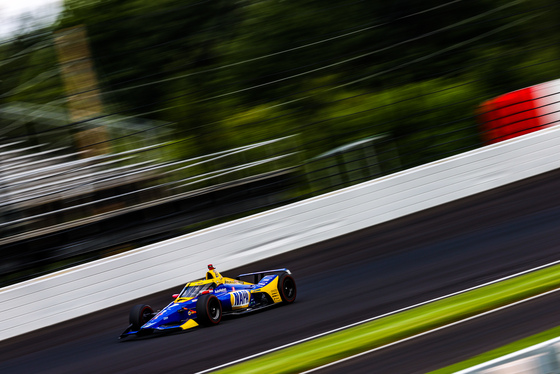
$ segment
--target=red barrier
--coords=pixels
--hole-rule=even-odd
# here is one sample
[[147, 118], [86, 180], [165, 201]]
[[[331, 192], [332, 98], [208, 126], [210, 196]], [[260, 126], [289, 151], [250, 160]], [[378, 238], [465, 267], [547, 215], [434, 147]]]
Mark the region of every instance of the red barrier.
[[486, 144], [491, 144], [519, 136], [557, 124], [560, 118], [560, 80], [555, 80], [515, 91], [496, 97], [481, 104], [478, 115], [483, 138]]

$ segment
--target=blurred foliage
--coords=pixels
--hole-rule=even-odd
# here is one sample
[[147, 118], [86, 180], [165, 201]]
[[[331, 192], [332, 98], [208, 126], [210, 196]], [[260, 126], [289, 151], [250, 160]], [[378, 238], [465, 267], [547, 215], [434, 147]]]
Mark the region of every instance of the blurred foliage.
[[[476, 120], [477, 107], [484, 101], [509, 91], [560, 78], [560, 4], [551, 0], [397, 0], [390, 1], [276, 0], [67, 0], [55, 25], [39, 29], [25, 28], [8, 40], [0, 41], [0, 135], [3, 144], [26, 138], [34, 145], [46, 143], [53, 148], [75, 143], [80, 131], [103, 124], [113, 152], [128, 152], [126, 162], [150, 161], [158, 164], [144, 191], [120, 200], [127, 204], [158, 199], [164, 195], [201, 195], [186, 213], [190, 218], [184, 229], [172, 226], [154, 236], [150, 230], [137, 236], [138, 244], [192, 230], [349, 185], [479, 147], [482, 142]], [[60, 64], [54, 39], [73, 27], [85, 30], [97, 82], [104, 108], [97, 118], [72, 122], [61, 72], [69, 69]], [[38, 214], [38, 206], [25, 212], [13, 210], [5, 220]], [[32, 219], [9, 229], [21, 230], [50, 222]], [[59, 205], [40, 206], [41, 212], [56, 213]], [[69, 242], [65, 233], [63, 245], [73, 247], [88, 240]], [[55, 218], [60, 220], [75, 219], [64, 211]], [[96, 196], [104, 213], [106, 195]], [[26, 111], [4, 116], [10, 107]], [[51, 251], [53, 237], [49, 236], [44, 253]], [[161, 211], [162, 216], [149, 219], [169, 219], [169, 211]], [[222, 188], [221, 193], [205, 195], [205, 191]], [[72, 73], [89, 75], [76, 67]], [[119, 189], [111, 199], [123, 195]], [[90, 142], [104, 141], [102, 136]]]
[[[175, 138], [186, 140], [171, 154], [187, 158], [297, 133], [302, 158], [307, 159], [334, 148], [363, 138], [384, 134], [399, 151], [402, 166], [411, 166], [479, 146], [480, 142], [474, 117], [477, 105], [482, 101], [505, 92], [560, 77], [558, 47], [560, 10], [555, 2], [544, 0], [480, 0], [458, 1], [432, 0], [398, 0], [389, 2], [301, 0], [297, 2], [274, 0], [153, 1], [143, 0], [66, 0], [58, 22], [49, 30], [34, 30], [0, 45], [2, 92], [0, 104], [15, 101], [59, 103], [65, 96], [59, 75], [40, 80], [28, 88], [19, 90], [28, 82], [55, 68], [57, 59], [49, 32], [80, 26], [86, 29], [106, 110], [174, 123]], [[9, 57], [27, 51], [12, 61]], [[32, 49], [40, 43], [46, 43], [45, 47]]]

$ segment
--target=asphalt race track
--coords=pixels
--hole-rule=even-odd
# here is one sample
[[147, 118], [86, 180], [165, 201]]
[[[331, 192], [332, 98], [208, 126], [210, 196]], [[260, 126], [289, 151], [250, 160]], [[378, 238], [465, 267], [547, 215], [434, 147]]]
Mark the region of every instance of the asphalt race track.
[[[557, 326], [560, 307], [560, 292], [529, 302], [522, 304], [457, 325], [405, 342], [343, 362], [338, 363], [326, 368], [316, 371], [317, 374], [338, 373], [424, 373], [462, 361], [479, 354], [530, 335], [537, 331], [545, 330]], [[495, 335], [499, 335], [499, 339], [495, 339]]]
[[[222, 273], [233, 277], [241, 272], [286, 267], [293, 271], [298, 287], [298, 300], [292, 305], [275, 308], [251, 315], [224, 320], [219, 326], [192, 330], [165, 336], [119, 342], [117, 338], [128, 324], [128, 311], [134, 304], [144, 302], [159, 309], [171, 301], [171, 295], [190, 279], [178, 279], [176, 288], [108, 309], [96, 311], [87, 316], [21, 336], [0, 342], [0, 371], [7, 373], [161, 372], [175, 369], [182, 373], [196, 372], [331, 329], [391, 311], [560, 259], [560, 171], [554, 171], [531, 179], [393, 221], [234, 270]], [[556, 326], [559, 319], [560, 295], [554, 295], [464, 324], [326, 369], [323, 372], [419, 373], [439, 368], [507, 343]]]

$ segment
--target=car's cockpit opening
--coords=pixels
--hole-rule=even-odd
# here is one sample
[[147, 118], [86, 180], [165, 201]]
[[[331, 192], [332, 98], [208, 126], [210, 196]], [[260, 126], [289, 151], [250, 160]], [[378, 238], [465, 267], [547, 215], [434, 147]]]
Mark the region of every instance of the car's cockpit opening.
[[209, 284], [196, 285], [190, 286], [188, 285], [184, 288], [179, 296], [181, 298], [190, 298], [195, 297], [202, 293], [202, 292], [212, 290], [216, 287], [216, 283], [207, 283]]

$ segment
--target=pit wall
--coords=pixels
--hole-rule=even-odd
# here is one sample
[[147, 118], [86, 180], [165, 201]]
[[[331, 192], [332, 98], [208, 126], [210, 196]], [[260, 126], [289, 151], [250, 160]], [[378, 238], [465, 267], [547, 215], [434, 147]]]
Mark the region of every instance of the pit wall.
[[358, 230], [556, 169], [560, 166], [560, 126], [546, 129], [370, 181], [276, 209], [140, 248], [124, 253], [0, 289], [0, 307], [3, 312], [3, 325], [0, 336], [2, 340], [174, 287], [178, 287], [190, 280], [200, 277], [207, 265], [212, 262], [221, 272], [230, 269]]

